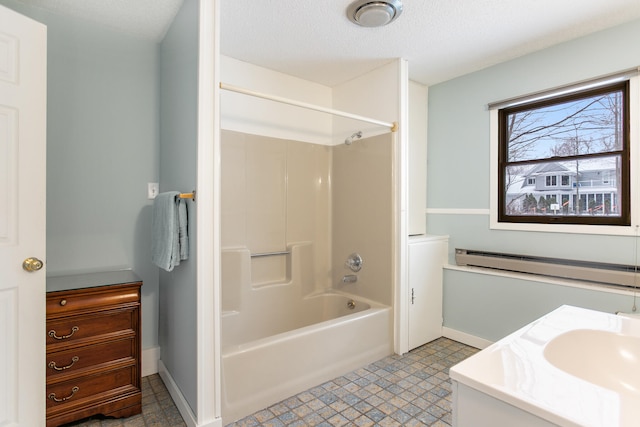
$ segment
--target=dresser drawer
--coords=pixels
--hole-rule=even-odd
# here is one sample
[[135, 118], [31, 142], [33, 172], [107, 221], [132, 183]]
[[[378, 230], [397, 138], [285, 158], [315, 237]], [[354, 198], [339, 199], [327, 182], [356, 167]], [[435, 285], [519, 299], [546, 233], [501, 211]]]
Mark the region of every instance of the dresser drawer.
[[143, 284], [131, 270], [130, 271], [100, 272], [47, 278], [46, 319], [45, 339], [46, 343], [46, 359], [42, 361], [46, 367], [46, 427], [56, 427], [98, 414], [118, 418], [132, 416], [141, 412], [141, 364], [140, 360], [141, 350], [140, 334], [141, 314], [140, 288]]
[[46, 405], [48, 414], [66, 410], [70, 407], [80, 407], [93, 404], [98, 400], [106, 399], [129, 392], [138, 392], [139, 388], [136, 382], [137, 368], [134, 366], [124, 366], [117, 369], [102, 372], [98, 374], [85, 376], [52, 385], [47, 385], [47, 398]]
[[47, 381], [59, 379], [64, 376], [75, 375], [81, 375], [93, 369], [98, 369], [112, 362], [128, 359], [135, 361], [136, 355], [135, 347], [136, 343], [134, 337], [131, 338], [80, 347], [70, 350], [65, 350], [47, 354], [47, 370], [46, 368]]
[[73, 291], [66, 291], [52, 292], [47, 294], [46, 308], [47, 316], [64, 315], [71, 314], [75, 311], [92, 311], [128, 303], [139, 303], [139, 285], [121, 285], [119, 286], [108, 286], [90, 289], [80, 293]]
[[102, 340], [128, 334], [134, 335], [137, 328], [138, 308], [131, 308], [129, 309], [124, 309], [104, 311], [80, 316], [72, 316], [55, 320], [48, 320], [46, 324], [46, 337], [47, 351], [59, 351], [53, 346], [64, 346], [83, 343], [85, 344], [91, 341]]

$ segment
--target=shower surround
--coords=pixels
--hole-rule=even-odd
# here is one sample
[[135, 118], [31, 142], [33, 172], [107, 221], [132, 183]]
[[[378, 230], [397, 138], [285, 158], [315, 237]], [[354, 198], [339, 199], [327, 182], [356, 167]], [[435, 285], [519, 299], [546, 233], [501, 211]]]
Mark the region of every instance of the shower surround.
[[[393, 169], [394, 137], [390, 134], [357, 140], [350, 145], [328, 146], [227, 131], [222, 131], [222, 267], [223, 419], [227, 423], [318, 383], [393, 353], [392, 287], [393, 279]], [[353, 273], [344, 263], [352, 252], [358, 252], [364, 261], [355, 281], [345, 284], [341, 278]], [[337, 318], [328, 314], [311, 321], [307, 313], [313, 310], [339, 314]], [[345, 314], [343, 307], [352, 303], [363, 310]], [[241, 366], [255, 366], [249, 379]]]

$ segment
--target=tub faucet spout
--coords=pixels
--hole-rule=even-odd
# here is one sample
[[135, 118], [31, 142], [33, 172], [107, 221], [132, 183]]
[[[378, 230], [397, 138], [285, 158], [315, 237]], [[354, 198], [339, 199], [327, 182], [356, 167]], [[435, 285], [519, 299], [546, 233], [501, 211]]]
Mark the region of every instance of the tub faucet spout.
[[358, 276], [354, 274], [351, 274], [343, 276], [342, 281], [344, 283], [353, 283], [357, 281], [358, 280]]

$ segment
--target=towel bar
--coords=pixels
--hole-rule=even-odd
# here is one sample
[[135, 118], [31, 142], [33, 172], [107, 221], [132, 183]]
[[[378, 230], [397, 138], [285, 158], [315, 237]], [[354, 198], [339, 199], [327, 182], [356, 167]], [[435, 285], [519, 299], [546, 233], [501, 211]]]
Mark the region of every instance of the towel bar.
[[194, 191], [190, 193], [180, 193], [178, 197], [182, 199], [192, 199], [194, 202], [196, 193], [194, 189]]

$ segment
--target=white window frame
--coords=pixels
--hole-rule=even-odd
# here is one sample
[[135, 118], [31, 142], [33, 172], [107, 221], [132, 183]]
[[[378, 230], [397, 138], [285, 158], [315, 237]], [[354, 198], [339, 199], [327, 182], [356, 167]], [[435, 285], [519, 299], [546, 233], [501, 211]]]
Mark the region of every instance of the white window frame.
[[[491, 104], [489, 106], [490, 136], [490, 229], [503, 230], [605, 235], [635, 236], [640, 223], [640, 151], [640, 77], [637, 69], [580, 83], [527, 96]], [[515, 223], [498, 221], [498, 190], [498, 155], [499, 140], [498, 125], [498, 110], [508, 105], [513, 105], [547, 97], [552, 97], [586, 88], [600, 86], [629, 79], [630, 155], [630, 194], [631, 224], [627, 226], [570, 224]]]

